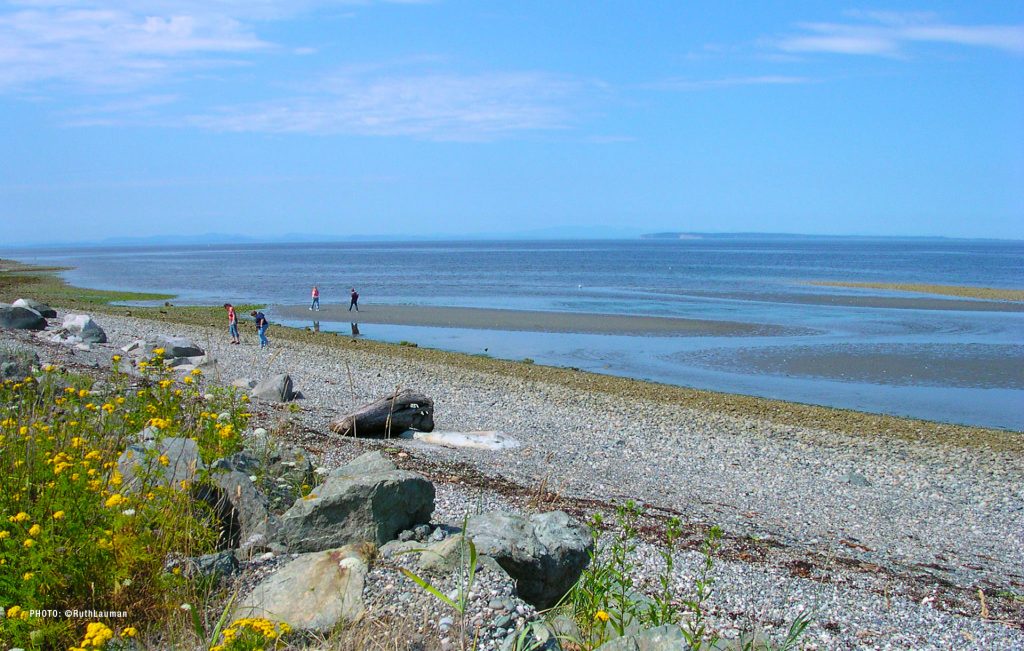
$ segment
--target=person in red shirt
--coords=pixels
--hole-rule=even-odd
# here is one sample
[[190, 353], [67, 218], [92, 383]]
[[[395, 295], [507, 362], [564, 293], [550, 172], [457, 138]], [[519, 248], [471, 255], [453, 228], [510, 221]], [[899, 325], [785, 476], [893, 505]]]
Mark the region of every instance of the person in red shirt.
[[231, 344], [240, 344], [240, 341], [238, 328], [237, 317], [233, 306], [229, 303], [225, 303], [223, 307], [227, 310], [229, 322], [229, 329], [232, 339]]
[[320, 308], [319, 303], [319, 292], [318, 287], [314, 285], [312, 289], [312, 301], [311, 305], [309, 309], [319, 311]]

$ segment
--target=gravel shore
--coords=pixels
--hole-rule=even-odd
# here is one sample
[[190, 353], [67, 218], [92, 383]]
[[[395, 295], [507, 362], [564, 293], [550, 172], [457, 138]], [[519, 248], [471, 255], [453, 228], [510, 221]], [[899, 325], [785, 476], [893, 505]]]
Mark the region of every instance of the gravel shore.
[[[826, 419], [816, 426], [783, 424], [763, 415], [695, 408], [635, 396], [579, 388], [387, 353], [387, 347], [325, 346], [274, 338], [269, 350], [259, 351], [251, 335], [243, 346], [229, 346], [226, 332], [104, 314], [96, 317], [111, 339], [108, 346], [72, 354], [86, 364], [149, 332], [190, 336], [219, 360], [219, 381], [288, 372], [303, 395], [295, 437], [319, 452], [325, 465], [336, 466], [375, 444], [344, 441], [327, 434], [326, 422], [399, 387], [414, 388], [434, 398], [437, 430], [499, 430], [520, 442], [517, 448], [499, 451], [431, 446], [398, 439], [375, 445], [404, 449], [410, 468], [420, 468], [440, 485], [436, 520], [460, 521], [460, 514], [496, 500], [526, 510], [537, 495], [578, 515], [630, 498], [645, 504], [651, 514], [679, 514], [696, 534], [713, 523], [725, 529], [727, 540], [716, 566], [717, 581], [711, 604], [714, 622], [728, 635], [751, 622], [771, 633], [798, 613], [810, 609], [815, 621], [805, 638], [812, 648], [917, 649], [1024, 649], [1024, 456], [1017, 445], [964, 447], [929, 438], [927, 430], [915, 438], [831, 430]], [[699, 555], [692, 549], [680, 552], [680, 590], [690, 586]], [[658, 570], [652, 548], [638, 557], [646, 581]], [[978, 591], [982, 590], [990, 613], [983, 619]]]

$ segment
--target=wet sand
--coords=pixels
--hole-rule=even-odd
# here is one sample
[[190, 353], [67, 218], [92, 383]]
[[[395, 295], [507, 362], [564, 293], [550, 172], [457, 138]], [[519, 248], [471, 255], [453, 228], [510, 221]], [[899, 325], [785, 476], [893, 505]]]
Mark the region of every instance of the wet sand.
[[[969, 298], [967, 294], [963, 294], [964, 298], [948, 298], [904, 296], [880, 296], [841, 294], [751, 293], [738, 292], [724, 293], [716, 293], [692, 291], [685, 295], [713, 298], [763, 302], [845, 307], [922, 310], [986, 312], [1024, 312], [1024, 302], [1015, 302], [1007, 300], [988, 300]], [[810, 283], [814, 285], [831, 285], [851, 288], [868, 289], [866, 285], [855, 286], [851, 284], [827, 283]], [[896, 290], [894, 286], [885, 289]]]
[[478, 308], [371, 304], [360, 307], [360, 312], [348, 311], [347, 306], [323, 306], [319, 312], [311, 312], [307, 306], [274, 306], [271, 313], [278, 319], [295, 321], [345, 322], [397, 325], [583, 334], [599, 334], [661, 336], [773, 336], [808, 333], [806, 329], [789, 328], [778, 325], [695, 319], [643, 316], [553, 312]]
[[968, 387], [988, 389], [1024, 389], [1024, 346], [967, 344], [958, 345], [870, 344], [866, 345], [844, 344], [833, 346], [772, 346], [725, 353], [721, 351], [677, 355], [675, 359], [714, 368], [773, 375], [903, 386]]
[[861, 289], [878, 289], [882, 290], [943, 295], [999, 301], [1024, 301], [1024, 290], [1014, 289], [981, 287], [961, 285], [947, 285], [912, 283], [828, 281], [813, 281], [811, 285]]

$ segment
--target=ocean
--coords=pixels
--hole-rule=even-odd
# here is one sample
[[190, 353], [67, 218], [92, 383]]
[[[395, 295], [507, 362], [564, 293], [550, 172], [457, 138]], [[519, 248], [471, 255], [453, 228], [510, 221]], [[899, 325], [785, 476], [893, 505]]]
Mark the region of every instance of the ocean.
[[[825, 238], [773, 236], [716, 236], [696, 239], [648, 239], [609, 241], [382, 242], [41, 249], [2, 252], [4, 256], [28, 262], [74, 266], [65, 276], [73, 285], [177, 294], [176, 304], [265, 303], [269, 305], [306, 304], [312, 284], [319, 285], [322, 303], [347, 303], [349, 287], [356, 287], [367, 310], [378, 304], [480, 307], [576, 313], [662, 316], [784, 326], [765, 336], [645, 336], [535, 332], [360, 324], [359, 336], [511, 359], [521, 359], [685, 386], [956, 423], [1024, 430], [1024, 304], [812, 284], [823, 282], [892, 282], [1024, 289], [1024, 242], [896, 238]], [[321, 330], [352, 331], [349, 323], [319, 323]], [[311, 325], [311, 321], [292, 320], [289, 325]]]

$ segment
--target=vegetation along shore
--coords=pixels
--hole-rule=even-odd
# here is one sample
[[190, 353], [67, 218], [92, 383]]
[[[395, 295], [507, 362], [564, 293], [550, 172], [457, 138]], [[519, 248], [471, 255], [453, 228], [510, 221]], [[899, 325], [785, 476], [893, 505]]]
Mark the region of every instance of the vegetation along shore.
[[[271, 349], [259, 352], [254, 332], [243, 330], [243, 346], [230, 346], [222, 307], [123, 307], [113, 302], [174, 299], [70, 288], [49, 270], [2, 262], [0, 303], [28, 297], [57, 308], [58, 317], [44, 331], [0, 330], [0, 349], [19, 372], [4, 381], [0, 466], [12, 480], [4, 491], [0, 576], [5, 612], [0, 637], [9, 647], [90, 646], [101, 648], [573, 649], [618, 648], [655, 628], [667, 645], [718, 648], [1018, 648], [1024, 646], [1024, 508], [1024, 440], [1018, 432], [973, 428], [680, 388], [575, 371], [274, 326]], [[314, 529], [312, 521], [341, 490], [402, 485], [401, 503], [430, 505], [429, 511], [406, 508], [401, 522], [348, 542]], [[432, 399], [433, 437], [362, 438], [332, 434], [329, 423], [399, 389], [412, 389]], [[340, 568], [328, 600], [304, 604], [333, 620], [311, 619], [274, 588], [275, 577], [298, 581], [321, 561]], [[126, 617], [42, 617], [23, 614], [56, 606], [128, 613]], [[61, 320], [68, 314], [89, 314], [106, 341], [86, 341]], [[286, 376], [289, 384], [272, 397], [254, 383]], [[526, 538], [500, 543], [511, 530]], [[527, 548], [551, 553], [525, 559]], [[176, 464], [193, 447], [192, 464]]]

